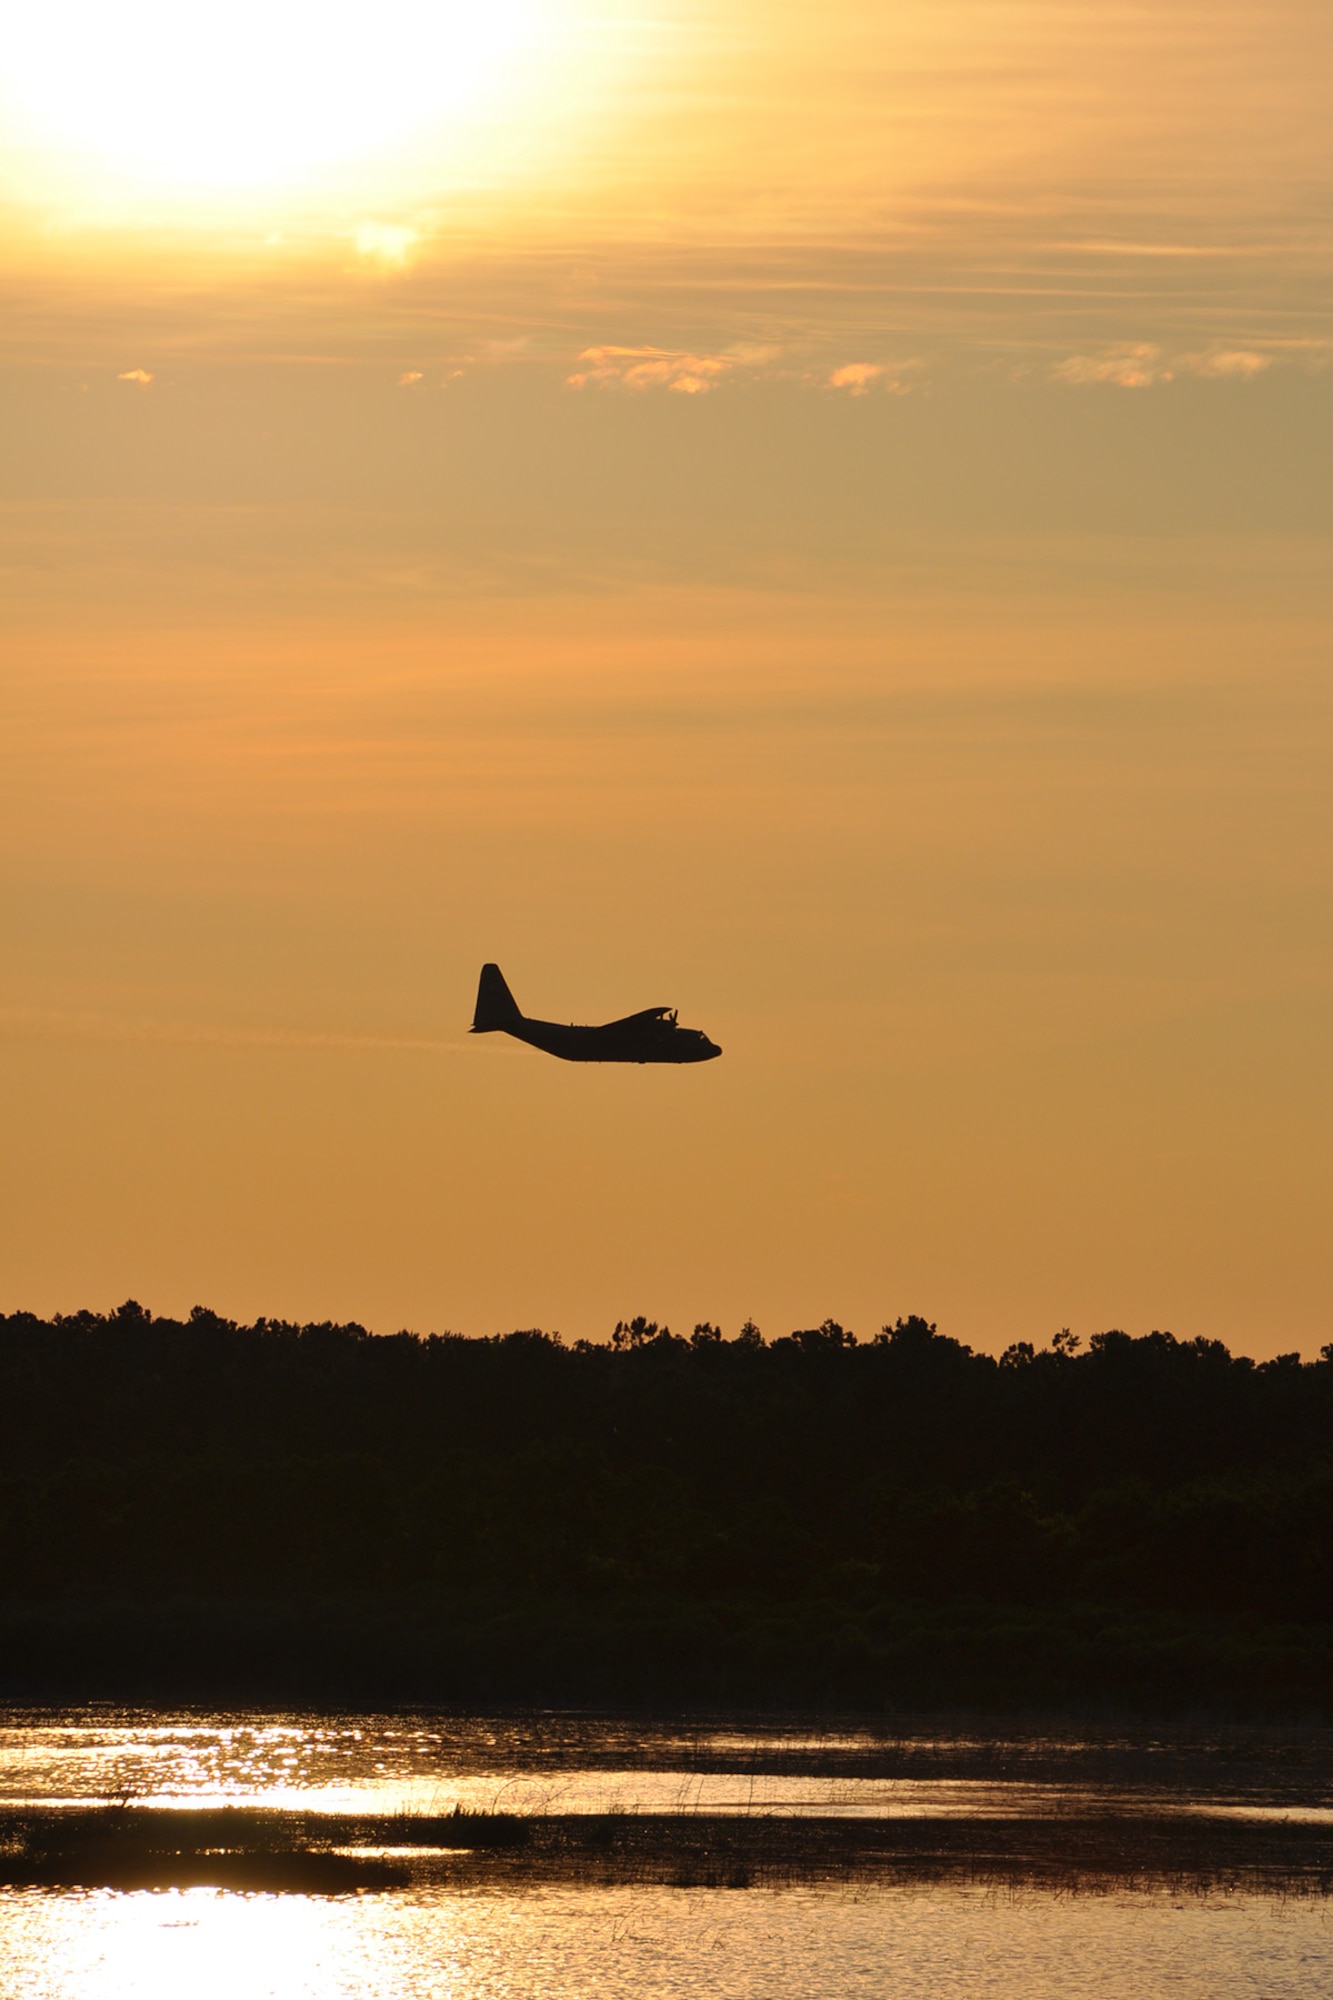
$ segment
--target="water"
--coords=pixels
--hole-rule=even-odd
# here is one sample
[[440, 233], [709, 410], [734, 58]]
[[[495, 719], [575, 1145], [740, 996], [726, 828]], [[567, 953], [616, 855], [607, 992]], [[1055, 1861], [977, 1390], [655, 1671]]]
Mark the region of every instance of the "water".
[[18, 2000], [269, 2000], [529, 2000], [529, 1996], [639, 2000], [682, 1995], [918, 2000], [1042, 2000], [1149, 2000], [1157, 1994], [1180, 2000], [1305, 2000], [1333, 1990], [1333, 1938], [1325, 1904], [1288, 1906], [1266, 1899], [1071, 1898], [881, 1887], [863, 1891], [570, 1890], [355, 1898], [238, 1896], [203, 1890], [156, 1894], [14, 1895], [3, 1914], [3, 1993]]
[[[427, 1880], [387, 1894], [238, 1894], [217, 1890], [0, 1889], [0, 2000], [437, 2000], [647, 2000], [690, 1993], [759, 2000], [918, 2000], [1166, 2000], [1287, 2000], [1333, 1991], [1333, 1904], [1321, 1894], [1241, 1887], [1224, 1894], [1180, 1880], [1149, 1887], [1074, 1878], [915, 1881], [874, 1878], [691, 1889], [646, 1882], [485, 1880], [485, 1867], [465, 1881]], [[937, 1727], [905, 1732], [610, 1721], [591, 1718], [156, 1716], [99, 1712], [0, 1717], [0, 1803], [82, 1807], [117, 1794], [160, 1806], [297, 1804], [313, 1812], [448, 1810], [457, 1802], [537, 1813], [707, 1811], [742, 1816], [1011, 1820], [1088, 1814], [1227, 1815], [1262, 1827], [1280, 1818], [1317, 1828], [1330, 1816], [1333, 1755], [1322, 1733], [1247, 1732], [1166, 1739], [1146, 1734], [958, 1731]]]

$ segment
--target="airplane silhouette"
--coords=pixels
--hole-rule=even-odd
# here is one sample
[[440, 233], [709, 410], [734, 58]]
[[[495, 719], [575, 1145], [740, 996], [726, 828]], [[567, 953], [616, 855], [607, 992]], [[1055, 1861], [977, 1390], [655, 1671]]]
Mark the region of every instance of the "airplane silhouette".
[[503, 1032], [561, 1059], [574, 1062], [691, 1063], [713, 1059], [723, 1052], [703, 1032], [679, 1027], [676, 1010], [658, 1006], [601, 1026], [566, 1025], [529, 1018], [520, 1012], [497, 964], [489, 963], [482, 967], [472, 1033]]

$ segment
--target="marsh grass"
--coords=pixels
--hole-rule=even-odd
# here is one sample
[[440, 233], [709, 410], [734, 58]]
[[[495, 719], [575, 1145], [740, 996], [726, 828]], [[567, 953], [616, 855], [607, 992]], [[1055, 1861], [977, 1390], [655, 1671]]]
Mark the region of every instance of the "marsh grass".
[[459, 1850], [513, 1848], [528, 1844], [533, 1818], [521, 1814], [473, 1808], [457, 1803], [447, 1814], [435, 1814], [404, 1806], [385, 1819], [357, 1823], [382, 1828], [384, 1845], [410, 1847], [434, 1847]]
[[1215, 1893], [1246, 1889], [1300, 1895], [1333, 1893], [1333, 1825], [1187, 1815], [1111, 1815], [1033, 1819], [827, 1819], [705, 1813], [522, 1815], [456, 1810], [446, 1814], [333, 1815], [249, 1808], [165, 1809], [137, 1804], [0, 1811], [0, 1885], [134, 1889], [212, 1885], [237, 1890], [328, 1894], [405, 1888], [433, 1881], [671, 1885], [685, 1888], [734, 1889], [857, 1880], [953, 1880], [1086, 1893], [1128, 1888]]

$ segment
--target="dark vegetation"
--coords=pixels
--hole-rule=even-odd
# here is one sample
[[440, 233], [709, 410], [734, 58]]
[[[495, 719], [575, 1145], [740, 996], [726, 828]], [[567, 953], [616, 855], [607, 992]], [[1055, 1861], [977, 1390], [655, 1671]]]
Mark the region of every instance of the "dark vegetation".
[[703, 1326], [689, 1340], [634, 1320], [605, 1347], [527, 1331], [490, 1339], [370, 1335], [357, 1326], [236, 1325], [197, 1308], [186, 1323], [153, 1318], [132, 1303], [110, 1315], [0, 1316], [0, 1691], [19, 1698], [143, 1695], [334, 1700], [974, 1702], [1328, 1712], [1333, 1684], [1333, 1346], [1311, 1365], [1291, 1355], [1257, 1365], [1214, 1342], [1118, 1333], [981, 1356], [913, 1317], [862, 1343], [833, 1323], [765, 1343], [751, 1327], [732, 1341]]
[[447, 1815], [331, 1815], [239, 1807], [207, 1809], [152, 1808], [126, 1799], [87, 1807], [0, 1807], [0, 1885], [141, 1888], [201, 1886], [329, 1892], [403, 1886], [409, 1878], [397, 1851], [426, 1848], [437, 1855], [508, 1849], [528, 1844], [531, 1823], [511, 1813], [455, 1811]]
[[512, 1816], [496, 1812], [438, 1817], [303, 1814], [251, 1808], [185, 1810], [114, 1804], [83, 1808], [0, 1808], [0, 1886], [140, 1889], [215, 1886], [237, 1890], [328, 1894], [392, 1889], [427, 1881], [660, 1883], [738, 1889], [770, 1883], [888, 1878], [1050, 1884], [1066, 1892], [1154, 1885], [1187, 1892], [1265, 1888], [1285, 1894], [1328, 1894], [1333, 1888], [1333, 1827], [1186, 1814], [1065, 1814], [1032, 1819], [932, 1818], [859, 1819], [693, 1813]]

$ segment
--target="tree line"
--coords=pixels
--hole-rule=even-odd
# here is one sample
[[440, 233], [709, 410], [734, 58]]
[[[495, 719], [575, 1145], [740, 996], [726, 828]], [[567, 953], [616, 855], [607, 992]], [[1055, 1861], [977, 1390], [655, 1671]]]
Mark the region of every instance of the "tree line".
[[1308, 1364], [1292, 1353], [1258, 1364], [1216, 1341], [1109, 1332], [980, 1354], [913, 1314], [862, 1340], [834, 1321], [767, 1340], [749, 1323], [732, 1339], [705, 1323], [683, 1338], [643, 1317], [620, 1322], [604, 1344], [527, 1329], [491, 1338], [371, 1334], [357, 1325], [234, 1322], [199, 1307], [179, 1322], [128, 1303], [112, 1314], [0, 1315], [0, 1595], [12, 1602], [113, 1595], [144, 1603], [191, 1595], [219, 1600], [275, 1594], [476, 1592], [605, 1606], [633, 1602], [843, 1605], [872, 1620], [888, 1605], [1115, 1606], [1129, 1613], [1311, 1627], [1333, 1621], [1333, 1344]]
[[703, 1325], [685, 1339], [640, 1318], [619, 1324], [606, 1345], [531, 1330], [482, 1340], [259, 1321], [245, 1327], [198, 1308], [180, 1323], [127, 1304], [115, 1313], [0, 1317], [0, 1589], [119, 1583], [149, 1590], [499, 1580], [583, 1590], [667, 1584], [678, 1590], [889, 1590], [914, 1596], [1086, 1597], [1304, 1618], [1333, 1617], [1333, 1347], [1311, 1365], [1290, 1354], [1257, 1364], [1213, 1341], [1113, 1332], [981, 1355], [914, 1315], [861, 1342], [833, 1320], [768, 1342], [750, 1325], [734, 1341]]

